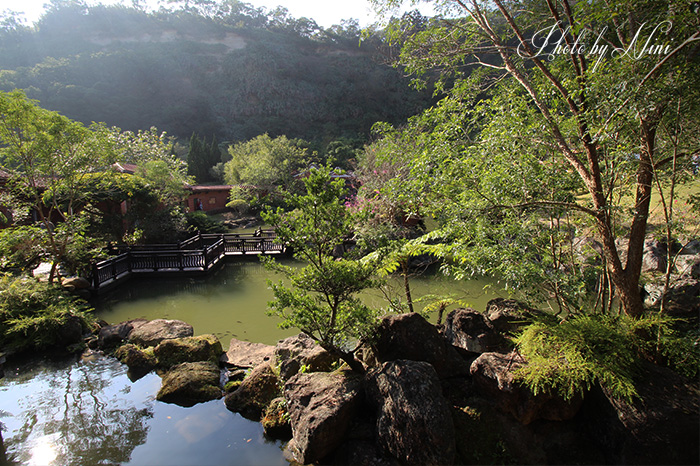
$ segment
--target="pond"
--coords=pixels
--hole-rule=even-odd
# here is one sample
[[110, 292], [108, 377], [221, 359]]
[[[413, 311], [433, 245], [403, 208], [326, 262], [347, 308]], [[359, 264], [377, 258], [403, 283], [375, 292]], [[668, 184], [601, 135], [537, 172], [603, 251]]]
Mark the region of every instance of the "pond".
[[[5, 367], [5, 377], [0, 380], [0, 422], [4, 426], [2, 435], [9, 458], [19, 464], [39, 465], [43, 464], [220, 465], [264, 465], [287, 464], [283, 456], [284, 443], [266, 439], [261, 426], [227, 410], [221, 399], [187, 408], [155, 401], [155, 396], [160, 386], [160, 377], [153, 372], [134, 382], [127, 377], [126, 367], [112, 358], [92, 354], [81, 358], [32, 360]], [[278, 329], [278, 320], [265, 314], [266, 303], [273, 298], [266, 281], [280, 279], [255, 261], [231, 263], [205, 278], [167, 278], [129, 281], [102, 297], [96, 307], [96, 316], [111, 323], [137, 318], [162, 318], [183, 320], [193, 325], [196, 334], [217, 334], [226, 350], [231, 337], [248, 341], [272, 344], [299, 331]], [[411, 278], [414, 297], [430, 294], [454, 295], [481, 311], [490, 299], [505, 295], [496, 284], [486, 280], [457, 283], [448, 279], [430, 275]], [[383, 295], [377, 291], [364, 293], [363, 300], [371, 306], [385, 307]]]

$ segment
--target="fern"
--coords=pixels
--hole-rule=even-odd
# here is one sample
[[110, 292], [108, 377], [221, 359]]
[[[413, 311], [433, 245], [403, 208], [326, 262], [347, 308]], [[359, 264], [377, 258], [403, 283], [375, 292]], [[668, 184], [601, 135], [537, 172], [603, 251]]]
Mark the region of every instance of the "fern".
[[556, 324], [536, 322], [526, 327], [520, 335], [514, 339], [519, 351], [529, 363], [517, 370], [515, 376], [536, 394], [553, 390], [568, 399], [585, 392], [597, 381], [610, 390], [614, 397], [630, 400], [638, 396], [633, 381], [637, 359], [633, 335], [628, 328], [617, 319], [597, 315], [591, 316], [584, 315], [574, 317]]

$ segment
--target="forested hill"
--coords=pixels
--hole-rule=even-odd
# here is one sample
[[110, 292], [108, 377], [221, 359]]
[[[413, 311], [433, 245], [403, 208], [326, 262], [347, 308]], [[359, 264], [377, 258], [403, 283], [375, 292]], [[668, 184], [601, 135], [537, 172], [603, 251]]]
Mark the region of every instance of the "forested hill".
[[246, 140], [264, 132], [320, 142], [346, 136], [366, 135], [374, 121], [399, 122], [429, 106], [430, 93], [414, 91], [400, 71], [385, 65], [380, 52], [384, 46], [376, 36], [360, 43], [360, 30], [352, 21], [324, 30], [310, 20], [291, 18], [284, 9], [267, 12], [233, 0], [218, 5], [216, 10], [187, 10], [148, 12], [122, 6], [84, 7], [71, 2], [55, 2], [34, 27], [19, 25], [12, 14], [0, 19], [0, 90], [24, 89], [45, 108], [59, 111], [69, 117], [87, 123], [97, 120], [127, 130], [146, 129], [152, 126], [184, 139], [194, 132], [205, 135], [216, 134], [220, 140]]

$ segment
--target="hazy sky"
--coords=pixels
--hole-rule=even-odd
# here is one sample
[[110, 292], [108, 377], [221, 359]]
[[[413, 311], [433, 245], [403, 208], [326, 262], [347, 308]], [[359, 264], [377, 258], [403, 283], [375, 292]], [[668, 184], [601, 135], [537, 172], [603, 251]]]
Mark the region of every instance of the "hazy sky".
[[[258, 7], [264, 7], [272, 9], [279, 5], [286, 7], [292, 16], [313, 18], [320, 26], [325, 27], [340, 23], [341, 20], [353, 18], [359, 20], [360, 24], [364, 26], [376, 21], [368, 0], [249, 0], [245, 2]], [[8, 9], [25, 13], [28, 20], [33, 23], [41, 14], [43, 10], [43, 4], [48, 3], [48, 0], [0, 0], [0, 12]], [[131, 0], [87, 0], [88, 5], [101, 3], [106, 4], [122, 3], [131, 6]], [[147, 0], [147, 4], [157, 6], [158, 0]], [[424, 14], [429, 15], [431, 11], [428, 7], [421, 8]]]

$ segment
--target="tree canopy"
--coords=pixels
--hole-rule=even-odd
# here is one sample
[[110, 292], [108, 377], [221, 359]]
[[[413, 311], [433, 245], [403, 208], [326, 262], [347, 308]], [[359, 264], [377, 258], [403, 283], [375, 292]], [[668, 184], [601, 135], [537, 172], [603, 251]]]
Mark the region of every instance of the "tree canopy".
[[[557, 1], [434, 1], [444, 16], [418, 32], [407, 34], [398, 27], [391, 33], [406, 40], [398, 60], [419, 76], [429, 70], [440, 69], [441, 85], [450, 95], [398, 133], [399, 140], [411, 139], [409, 183], [395, 183], [386, 189], [417, 211], [436, 216], [445, 227], [444, 233], [455, 241], [445, 254], [470, 271], [496, 275], [524, 288], [539, 282], [568, 309], [578, 309], [582, 303], [573, 298], [584, 282], [571, 243], [572, 235], [593, 234], [600, 243], [605, 274], [627, 314], [636, 318], [643, 313], [639, 282], [654, 177], [662, 175], [671, 158], [691, 168], [699, 148], [696, 137], [678, 141], [678, 127], [697, 127], [699, 79], [697, 49], [699, 16], [686, 2], [664, 1], [581, 2]], [[381, 8], [392, 8], [402, 1], [374, 1]], [[619, 200], [623, 193], [633, 199], [628, 207]], [[391, 146], [379, 160], [392, 160]]]

